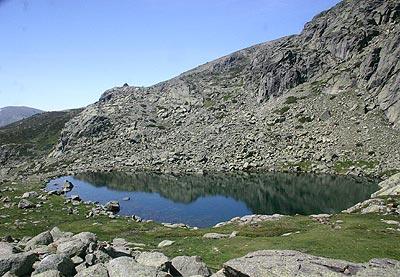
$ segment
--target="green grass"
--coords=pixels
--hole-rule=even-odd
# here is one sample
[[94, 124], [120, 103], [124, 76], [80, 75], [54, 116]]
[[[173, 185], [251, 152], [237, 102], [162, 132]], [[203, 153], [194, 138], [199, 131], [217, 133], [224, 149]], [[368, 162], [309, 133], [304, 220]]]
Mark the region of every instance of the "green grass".
[[302, 116], [298, 118], [298, 121], [303, 124], [305, 123], [309, 123], [313, 121], [313, 120], [314, 119], [309, 116]]
[[310, 84], [310, 89], [312, 94], [315, 95], [319, 95], [328, 83], [328, 80], [317, 80], [319, 81], [315, 81]]
[[214, 106], [215, 105], [215, 101], [214, 101], [210, 99], [205, 99], [203, 104], [204, 108], [210, 108]]
[[344, 161], [337, 161], [334, 166], [334, 170], [338, 173], [344, 173], [349, 170], [349, 168], [353, 166], [355, 167], [367, 169], [372, 169], [380, 163], [377, 161], [370, 161], [360, 160], [354, 161], [350, 160], [346, 160]]
[[[262, 223], [255, 226], [243, 226], [231, 225], [216, 229], [187, 230], [183, 229], [169, 229], [155, 223], [137, 223], [127, 218], [110, 219], [103, 216], [86, 219], [85, 214], [90, 210], [89, 206], [82, 205], [78, 206], [79, 214], [73, 215], [68, 215], [65, 209], [73, 206], [69, 204], [65, 205], [62, 196], [51, 196], [47, 202], [40, 208], [29, 210], [21, 210], [15, 207], [11, 208], [1, 208], [1, 215], [8, 216], [0, 219], [0, 236], [10, 235], [16, 238], [20, 238], [24, 236], [32, 236], [56, 226], [65, 231], [77, 232], [88, 231], [96, 233], [100, 239], [109, 241], [116, 237], [122, 237], [131, 242], [146, 243], [146, 250], [156, 249], [159, 242], [168, 238], [177, 242], [171, 246], [160, 250], [170, 257], [181, 255], [200, 255], [208, 265], [215, 270], [219, 269], [223, 263], [233, 258], [242, 256], [252, 251], [267, 249], [291, 249], [298, 250], [311, 254], [357, 262], [365, 262], [372, 258], [387, 258], [400, 259], [400, 232], [388, 230], [389, 225], [382, 223], [381, 218], [399, 220], [399, 216], [362, 215], [356, 214], [352, 215], [344, 214], [334, 215], [331, 221], [342, 220], [341, 229], [336, 229], [329, 225], [325, 225], [312, 221], [308, 216], [296, 216], [288, 217], [279, 221]], [[37, 190], [41, 187], [37, 184], [19, 184], [12, 186], [18, 189], [12, 192], [2, 192], [1, 196], [9, 196], [15, 204], [19, 202], [18, 198], [24, 191]], [[208, 240], [201, 238], [206, 232], [216, 232], [228, 234], [233, 231], [239, 231], [238, 237], [232, 239]], [[280, 236], [284, 233], [300, 231], [300, 233], [285, 237]], [[16, 220], [27, 224], [18, 226], [14, 224]], [[4, 188], [8, 184], [2, 184], [0, 188]]]
[[230, 100], [232, 97], [232, 95], [228, 93], [229, 94], [225, 94], [223, 97], [223, 100], [226, 101]]
[[400, 173], [400, 169], [391, 169], [383, 171], [380, 175], [382, 176], [380, 177], [385, 177], [383, 176], [389, 177], [395, 174]]
[[65, 124], [69, 120], [82, 110], [74, 110], [58, 112], [50, 112], [39, 114], [6, 126], [0, 129], [0, 145], [8, 145], [18, 152], [19, 157], [24, 157], [31, 158], [46, 154], [57, 144], [61, 131]]
[[274, 112], [274, 113], [282, 115], [291, 109], [290, 108], [289, 106], [285, 106], [279, 109], [275, 109]]
[[288, 166], [291, 167], [300, 167], [298, 168], [302, 169], [300, 170], [305, 172], [311, 170], [312, 162], [310, 161], [300, 161], [302, 162], [294, 163], [289, 163]]
[[294, 96], [290, 96], [286, 98], [285, 104], [293, 104], [297, 103], [298, 98]]

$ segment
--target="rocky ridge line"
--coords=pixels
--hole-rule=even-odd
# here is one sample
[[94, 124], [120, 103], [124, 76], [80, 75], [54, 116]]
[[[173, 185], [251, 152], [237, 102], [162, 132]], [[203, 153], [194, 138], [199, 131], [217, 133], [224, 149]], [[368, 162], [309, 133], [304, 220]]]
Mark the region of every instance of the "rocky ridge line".
[[253, 46], [201, 66], [168, 81], [146, 88], [125, 86], [112, 89], [104, 93], [98, 102], [88, 107], [79, 115], [66, 124], [58, 146], [48, 160], [48, 164], [63, 163], [62, 170], [83, 171], [87, 170], [140, 169], [201, 172], [205, 170], [216, 171], [245, 170], [297, 170], [314, 172], [380, 175], [387, 171], [400, 168], [400, 145], [398, 129], [400, 122], [399, 80], [400, 30], [400, 5], [399, 1], [357, 0], [345, 0], [330, 10], [317, 16], [307, 24], [301, 34]]

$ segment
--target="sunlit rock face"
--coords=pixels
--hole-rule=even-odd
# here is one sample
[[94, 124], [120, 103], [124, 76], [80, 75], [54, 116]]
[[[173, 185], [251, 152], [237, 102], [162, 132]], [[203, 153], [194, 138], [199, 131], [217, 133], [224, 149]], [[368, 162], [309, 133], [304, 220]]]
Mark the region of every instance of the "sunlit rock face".
[[[306, 25], [302, 33], [247, 48], [198, 67], [168, 81], [149, 87], [134, 87], [126, 85], [106, 91], [97, 103], [91, 105], [67, 124], [62, 133], [58, 147], [54, 150], [52, 157], [73, 161], [71, 169], [87, 168], [102, 169], [127, 167], [132, 168], [171, 170], [197, 170], [278, 169], [300, 166], [304, 170], [303, 161], [310, 161], [305, 169], [316, 172], [334, 172], [338, 170], [338, 162], [354, 161], [344, 169], [359, 173], [379, 173], [388, 169], [400, 167], [398, 130], [400, 126], [400, 63], [398, 58], [400, 54], [400, 4], [396, 1], [357, 0], [341, 2], [333, 8], [317, 16]], [[367, 161], [372, 163], [361, 165], [355, 161]]]

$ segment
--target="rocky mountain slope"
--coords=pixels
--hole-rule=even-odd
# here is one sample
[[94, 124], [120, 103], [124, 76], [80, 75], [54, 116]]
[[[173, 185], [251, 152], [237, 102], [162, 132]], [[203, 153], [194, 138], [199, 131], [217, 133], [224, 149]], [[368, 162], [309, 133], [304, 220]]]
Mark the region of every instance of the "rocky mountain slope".
[[16, 106], [8, 106], [10, 107], [6, 107], [0, 108], [0, 127], [2, 127], [12, 123], [23, 119], [39, 113], [42, 113], [43, 111], [36, 109], [28, 107]]
[[317, 172], [369, 174], [380, 174], [400, 168], [400, 58], [400, 2], [396, 0], [345, 0], [333, 8], [315, 17], [300, 34], [257, 45], [234, 53], [198, 67], [168, 81], [149, 87], [134, 87], [126, 85], [108, 90], [103, 94], [98, 102], [89, 107], [65, 125], [59, 144], [47, 163], [67, 162], [71, 170], [136, 168], [169, 171], [182, 171], [277, 170], [291, 169]]

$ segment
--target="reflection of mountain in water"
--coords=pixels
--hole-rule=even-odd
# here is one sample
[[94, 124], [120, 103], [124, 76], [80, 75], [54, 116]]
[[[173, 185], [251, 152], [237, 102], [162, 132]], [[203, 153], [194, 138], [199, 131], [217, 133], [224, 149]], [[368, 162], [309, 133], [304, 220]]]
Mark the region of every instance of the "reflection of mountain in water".
[[115, 190], [128, 191], [136, 191], [157, 193], [175, 202], [190, 203], [201, 197], [217, 195], [221, 195], [243, 201], [254, 213], [269, 214], [278, 212], [284, 214], [309, 214], [319, 212], [333, 212], [342, 210], [369, 197], [369, 195], [377, 189], [376, 183], [363, 179], [353, 177], [318, 175], [299, 175], [278, 173], [270, 174], [223, 174], [199, 176], [194, 175], [178, 176], [165, 175], [146, 173], [86, 173], [76, 176], [76, 178], [90, 183], [96, 186], [106, 186]]

